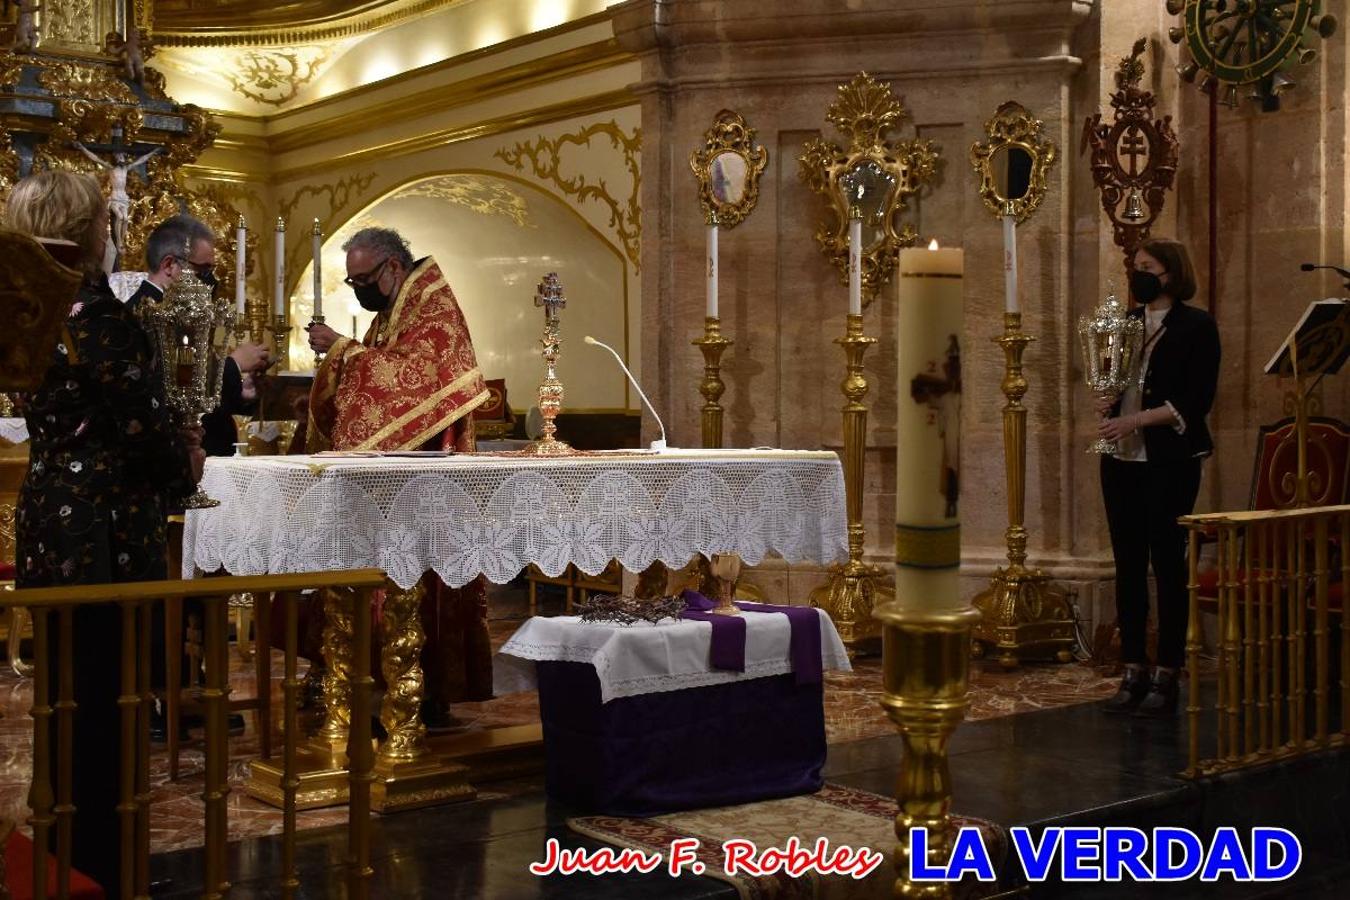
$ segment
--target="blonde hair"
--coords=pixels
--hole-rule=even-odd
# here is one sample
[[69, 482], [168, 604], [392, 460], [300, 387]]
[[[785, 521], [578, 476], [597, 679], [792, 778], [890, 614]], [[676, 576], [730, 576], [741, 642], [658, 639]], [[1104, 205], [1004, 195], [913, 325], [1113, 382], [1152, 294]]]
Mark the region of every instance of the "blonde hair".
[[9, 228], [37, 237], [69, 240], [84, 250], [85, 271], [93, 272], [101, 262], [97, 248], [102, 211], [106, 204], [97, 182], [92, 176], [61, 170], [39, 172], [21, 180], [12, 189], [6, 207], [6, 223]]

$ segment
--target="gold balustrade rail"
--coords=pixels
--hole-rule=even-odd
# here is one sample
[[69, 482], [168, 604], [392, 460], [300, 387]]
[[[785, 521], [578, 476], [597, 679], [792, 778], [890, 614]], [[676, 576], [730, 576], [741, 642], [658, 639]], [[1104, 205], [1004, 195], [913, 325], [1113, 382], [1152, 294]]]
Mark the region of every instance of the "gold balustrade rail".
[[[119, 793], [120, 885], [104, 885], [109, 897], [149, 897], [149, 845], [150, 823], [149, 745], [151, 614], [154, 604], [172, 598], [204, 598], [206, 686], [202, 693], [206, 724], [204, 814], [205, 839], [203, 897], [220, 898], [229, 892], [226, 847], [228, 841], [227, 802], [228, 597], [242, 593], [272, 593], [285, 610], [285, 658], [283, 686], [283, 724], [284, 807], [281, 884], [282, 896], [293, 897], [299, 888], [295, 853], [299, 680], [297, 676], [298, 604], [301, 591], [330, 589], [352, 604], [353, 642], [350, 731], [347, 749], [350, 777], [346, 897], [368, 898], [370, 875], [370, 786], [373, 779], [374, 753], [371, 736], [372, 678], [370, 664], [372, 593], [385, 585], [385, 575], [378, 569], [23, 589], [0, 593], [0, 610], [12, 606], [29, 608], [33, 618], [34, 654], [32, 816], [34, 897], [50, 896], [46, 850], [56, 838], [56, 897], [69, 898], [73, 823], [76, 810], [71, 790], [75, 740], [102, 737], [75, 734], [74, 664], [71, 641], [77, 607], [116, 605], [121, 608], [121, 634], [107, 636], [121, 645], [120, 676], [120, 742]], [[56, 782], [51, 768], [52, 718], [56, 718]], [[54, 667], [50, 664], [54, 615], [58, 647]]]
[[[1350, 621], [1344, 614], [1344, 591], [1350, 576], [1350, 505], [1235, 512], [1187, 516], [1179, 520], [1188, 531], [1190, 570], [1190, 605], [1186, 660], [1192, 678], [1187, 708], [1189, 751], [1188, 777], [1197, 777], [1256, 766], [1347, 745], [1350, 734]], [[1216, 614], [1217, 692], [1212, 707], [1203, 706], [1197, 675], [1205, 638], [1202, 614], [1209, 603]], [[1214, 596], [1202, 596], [1198, 549], [1202, 541], [1212, 539], [1217, 545]], [[1339, 727], [1331, 725], [1333, 687], [1339, 687]], [[1332, 679], [1333, 638], [1340, 645], [1337, 684]], [[1202, 750], [1202, 737], [1213, 724], [1213, 737]]]

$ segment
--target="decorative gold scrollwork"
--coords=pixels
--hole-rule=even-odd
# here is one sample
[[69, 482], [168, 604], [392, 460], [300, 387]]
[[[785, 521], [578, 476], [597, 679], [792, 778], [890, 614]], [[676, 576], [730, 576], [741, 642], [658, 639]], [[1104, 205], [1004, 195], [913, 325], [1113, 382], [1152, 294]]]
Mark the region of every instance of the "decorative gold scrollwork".
[[863, 212], [864, 234], [861, 273], [863, 301], [869, 304], [896, 268], [900, 250], [917, 242], [917, 234], [911, 225], [897, 226], [897, 217], [936, 173], [940, 152], [932, 142], [914, 139], [892, 142], [886, 136], [907, 117], [903, 106], [888, 87], [863, 71], [837, 90], [839, 95], [827, 112], [827, 119], [850, 140], [847, 151], [831, 141], [816, 139], [807, 144], [799, 160], [801, 181], [828, 201], [832, 217], [818, 225], [815, 236], [822, 251], [839, 272], [841, 283], [847, 283], [849, 250], [847, 232], [850, 209], [857, 205]]
[[[513, 148], [500, 148], [493, 155], [518, 171], [530, 170], [537, 178], [551, 183], [579, 205], [591, 199], [602, 204], [610, 211], [609, 226], [617, 237], [635, 271], [640, 270], [640, 248], [641, 226], [639, 154], [641, 150], [641, 130], [637, 128], [629, 136], [615, 120], [591, 124], [579, 132], [564, 134], [554, 138], [539, 136], [535, 141], [518, 143]], [[562, 174], [562, 151], [565, 146], [590, 147], [592, 137], [606, 136], [613, 147], [622, 154], [624, 166], [630, 177], [631, 190], [626, 200], [614, 197], [603, 179], [591, 183], [583, 173], [568, 177]]]
[[1041, 136], [1042, 123], [1015, 101], [1006, 101], [986, 124], [987, 142], [975, 142], [970, 151], [971, 163], [980, 180], [979, 192], [989, 210], [999, 219], [1012, 214], [1018, 223], [1025, 221], [1040, 205], [1048, 190], [1046, 176], [1057, 155], [1056, 145]]
[[722, 110], [717, 115], [711, 128], [705, 132], [703, 146], [690, 154], [690, 166], [699, 184], [699, 199], [706, 218], [715, 217], [718, 226], [729, 229], [735, 227], [753, 210], [758, 198], [760, 177], [767, 163], [768, 153], [763, 147], [754, 145], [755, 129], [749, 127], [742, 116], [729, 110]]

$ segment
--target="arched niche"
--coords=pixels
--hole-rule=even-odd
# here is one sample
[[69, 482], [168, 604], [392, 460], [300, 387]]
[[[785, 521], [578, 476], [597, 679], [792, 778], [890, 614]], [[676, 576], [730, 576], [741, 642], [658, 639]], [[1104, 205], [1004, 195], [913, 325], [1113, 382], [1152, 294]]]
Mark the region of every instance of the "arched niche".
[[[323, 246], [324, 315], [328, 324], [340, 333], [363, 335], [373, 316], [359, 307], [350, 289], [341, 282], [346, 273], [342, 244], [358, 230], [371, 224], [397, 229], [408, 241], [415, 257], [434, 256], [464, 311], [483, 373], [488, 378], [506, 378], [510, 405], [519, 411], [532, 406], [544, 370], [538, 347], [543, 325], [543, 311], [533, 305], [535, 287], [546, 272], [557, 272], [568, 300], [561, 319], [564, 347], [557, 371], [566, 389], [566, 410], [621, 410], [629, 405], [627, 381], [606, 353], [581, 341], [588, 334], [613, 346], [632, 366], [635, 349], [628, 346], [626, 264], [621, 252], [562, 199], [521, 179], [495, 172], [462, 169], [420, 176], [391, 190], [362, 209], [326, 237]], [[308, 323], [313, 311], [313, 265], [307, 263], [291, 299], [292, 322]], [[301, 327], [292, 332], [291, 369], [312, 369], [313, 359]]]

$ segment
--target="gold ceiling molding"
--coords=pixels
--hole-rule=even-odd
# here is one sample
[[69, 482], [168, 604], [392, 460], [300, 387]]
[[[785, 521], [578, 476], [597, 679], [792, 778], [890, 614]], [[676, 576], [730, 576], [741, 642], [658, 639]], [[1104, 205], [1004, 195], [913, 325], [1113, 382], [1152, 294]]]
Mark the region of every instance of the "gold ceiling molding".
[[278, 154], [289, 153], [351, 135], [355, 129], [373, 131], [433, 111], [441, 113], [459, 106], [562, 81], [631, 61], [632, 55], [619, 49], [613, 39], [568, 50], [431, 89], [408, 93], [338, 114], [320, 124], [291, 124], [300, 115], [308, 119], [315, 110], [341, 102], [359, 99], [376, 100], [368, 95], [425, 74], [420, 70], [354, 89], [312, 103], [262, 118], [270, 130], [281, 132], [269, 139], [269, 151]]
[[[465, 0], [372, 0], [337, 5], [330, 0], [312, 0], [312, 2], [283, 4], [258, 2], [249, 10], [227, 9], [212, 17], [200, 9], [171, 13], [164, 2], [158, 4], [154, 38], [159, 47], [283, 46], [361, 36], [469, 1]], [[334, 13], [334, 5], [344, 7]], [[191, 6], [180, 2], [179, 7]]]
[[341, 154], [328, 156], [319, 161], [275, 172], [266, 179], [270, 182], [280, 184], [306, 180], [333, 170], [366, 164], [380, 165], [395, 157], [413, 154], [457, 143], [618, 109], [636, 104], [636, 98], [625, 88], [545, 106], [469, 125], [435, 131]]
[[508, 218], [521, 228], [536, 229], [537, 225], [532, 221], [526, 198], [495, 178], [470, 175], [442, 175], [411, 184], [394, 192], [388, 199], [423, 198], [438, 200], [468, 209], [476, 213], [489, 216], [498, 215]]
[[[539, 136], [535, 141], [516, 143], [514, 147], [498, 149], [493, 155], [519, 171], [531, 170], [535, 177], [551, 183], [578, 205], [588, 201], [597, 201], [610, 210], [609, 227], [614, 231], [635, 271], [640, 271], [641, 212], [639, 203], [640, 181], [639, 156], [641, 148], [641, 129], [636, 127], [631, 135], [626, 134], [615, 120], [590, 125], [578, 132], [564, 134], [554, 138]], [[562, 154], [565, 146], [590, 147], [592, 138], [599, 136], [607, 137], [611, 145], [623, 155], [624, 166], [630, 175], [631, 191], [625, 202], [611, 195], [604, 181], [589, 182], [584, 174], [564, 176]]]

